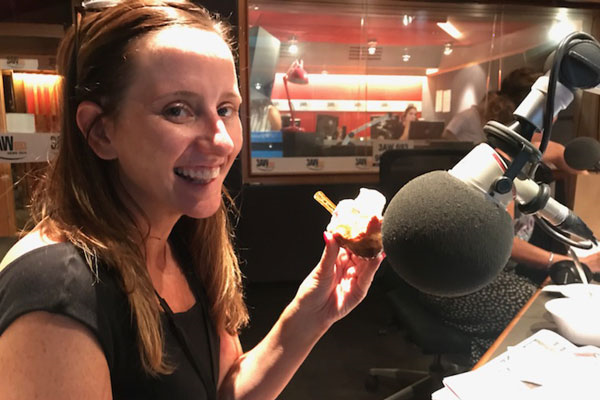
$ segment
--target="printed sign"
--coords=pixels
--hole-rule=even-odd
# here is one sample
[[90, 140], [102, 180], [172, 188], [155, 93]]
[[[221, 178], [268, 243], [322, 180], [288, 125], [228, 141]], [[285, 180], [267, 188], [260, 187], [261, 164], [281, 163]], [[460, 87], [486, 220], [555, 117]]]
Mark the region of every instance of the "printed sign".
[[414, 149], [414, 141], [408, 140], [409, 141], [404, 141], [389, 139], [372, 139], [373, 147], [373, 163], [375, 166], [379, 166], [379, 162], [381, 155], [384, 151], [395, 149]]
[[252, 173], [261, 174], [307, 174], [330, 173], [376, 172], [378, 172], [378, 167], [373, 165], [373, 157], [369, 156], [358, 156], [356, 157], [288, 157], [266, 158], [252, 158]]
[[0, 134], [0, 162], [12, 163], [47, 162], [54, 157], [57, 151], [59, 136], [58, 134], [30, 133], [7, 133], [5, 134]]

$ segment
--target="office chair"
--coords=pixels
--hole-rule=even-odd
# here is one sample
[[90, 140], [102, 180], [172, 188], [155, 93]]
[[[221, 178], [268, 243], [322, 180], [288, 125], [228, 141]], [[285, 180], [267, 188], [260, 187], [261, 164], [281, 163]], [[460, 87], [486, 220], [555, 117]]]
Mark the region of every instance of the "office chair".
[[380, 280], [384, 280], [391, 287], [386, 294], [394, 322], [403, 330], [406, 339], [411, 343], [417, 346], [424, 355], [432, 355], [433, 359], [427, 371], [396, 368], [370, 368], [364, 387], [369, 391], [377, 391], [380, 377], [390, 378], [404, 382], [412, 379], [414, 382], [388, 397], [384, 400], [410, 399], [422, 388], [433, 382], [439, 384], [442, 378], [448, 375], [462, 372], [470, 368], [468, 357], [470, 350], [471, 341], [469, 337], [456, 329], [443, 323], [439, 318], [420, 303], [418, 291], [403, 280], [392, 271], [391, 266], [384, 260], [380, 268], [385, 276], [379, 276]]
[[[427, 372], [395, 368], [371, 368], [365, 384], [368, 391], [376, 391], [380, 377], [389, 377], [404, 381], [408, 378], [417, 378], [415, 382], [386, 398], [385, 400], [411, 399], [419, 390], [433, 379], [441, 381], [442, 376], [459, 372], [471, 366], [457, 362], [462, 357], [466, 361], [470, 348], [471, 341], [469, 337], [456, 329], [445, 324], [435, 315], [420, 304], [418, 291], [403, 280], [394, 272], [385, 259], [380, 268], [379, 280], [385, 282], [388, 287], [386, 295], [395, 322], [403, 328], [409, 341], [414, 344], [426, 355], [433, 355], [433, 360]], [[389, 202], [402, 186], [415, 177], [434, 170], [448, 170], [471, 150], [474, 145], [467, 143], [454, 145], [416, 149], [398, 149], [385, 151], [380, 158], [379, 188]], [[454, 362], [442, 363], [443, 357], [447, 359]]]

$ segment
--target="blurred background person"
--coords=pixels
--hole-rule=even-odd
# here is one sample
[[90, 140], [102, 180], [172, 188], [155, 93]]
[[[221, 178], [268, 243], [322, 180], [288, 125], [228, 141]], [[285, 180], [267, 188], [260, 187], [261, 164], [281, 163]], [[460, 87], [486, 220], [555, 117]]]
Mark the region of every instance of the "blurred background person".
[[282, 127], [281, 115], [277, 107], [275, 107], [270, 99], [256, 99], [250, 101], [250, 129], [252, 132], [279, 131]]
[[409, 134], [411, 122], [417, 120], [417, 107], [413, 104], [409, 104], [402, 115], [400, 123], [402, 124], [400, 130], [402, 133], [399, 139], [402, 140], [409, 140]]
[[497, 91], [489, 91], [482, 99], [480, 103], [456, 114], [450, 121], [446, 127], [442, 136], [445, 139], [473, 142], [477, 144], [486, 141], [486, 136], [482, 128], [488, 121], [493, 120], [505, 124], [512, 122], [515, 105], [511, 99]]

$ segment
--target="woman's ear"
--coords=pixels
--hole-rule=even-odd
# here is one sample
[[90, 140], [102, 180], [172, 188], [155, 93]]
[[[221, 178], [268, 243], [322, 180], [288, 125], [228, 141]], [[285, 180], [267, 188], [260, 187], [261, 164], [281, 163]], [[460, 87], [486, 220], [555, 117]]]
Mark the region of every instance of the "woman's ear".
[[98, 157], [105, 160], [111, 160], [117, 158], [117, 153], [110, 139], [110, 132], [111, 126], [103, 115], [103, 109], [96, 103], [89, 101], [83, 101], [78, 106], [76, 116], [76, 122], [79, 129], [86, 139], [89, 145]]

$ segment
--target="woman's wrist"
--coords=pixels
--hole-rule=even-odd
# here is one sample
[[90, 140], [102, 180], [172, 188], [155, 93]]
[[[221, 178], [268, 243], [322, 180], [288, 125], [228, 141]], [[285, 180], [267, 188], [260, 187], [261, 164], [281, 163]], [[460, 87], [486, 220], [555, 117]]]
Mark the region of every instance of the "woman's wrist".
[[332, 326], [334, 322], [322, 317], [319, 312], [317, 312], [310, 307], [302, 304], [303, 302], [296, 297], [288, 305], [282, 314], [285, 320], [301, 321], [301, 324], [306, 332], [311, 332], [318, 336], [322, 335]]
[[555, 256], [553, 252], [550, 252], [549, 255], [548, 260], [546, 265], [548, 269], [549, 268], [550, 268], [554, 262], [554, 256]]
[[550, 253], [547, 260], [547, 268], [549, 268], [554, 264], [561, 261], [567, 260], [571, 260], [572, 259], [568, 256], [551, 252]]

